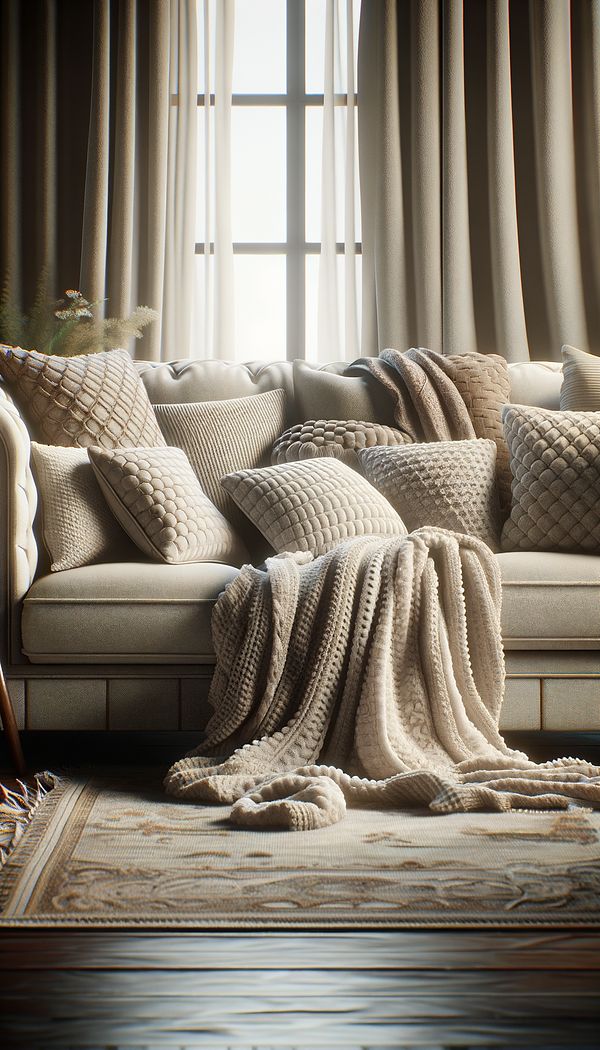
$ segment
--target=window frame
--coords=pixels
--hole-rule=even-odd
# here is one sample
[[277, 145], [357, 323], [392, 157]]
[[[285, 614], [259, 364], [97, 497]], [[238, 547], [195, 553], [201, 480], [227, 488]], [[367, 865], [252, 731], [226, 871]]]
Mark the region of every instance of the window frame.
[[[324, 94], [306, 92], [305, 69], [306, 56], [305, 15], [305, 0], [286, 0], [286, 93], [232, 94], [232, 107], [284, 107], [286, 115], [286, 241], [232, 242], [233, 255], [284, 255], [286, 259], [286, 360], [306, 360], [306, 256], [321, 254], [321, 242], [306, 241], [306, 110], [311, 107], [324, 107]], [[347, 106], [348, 96], [344, 93], [334, 95], [334, 105]], [[205, 255], [205, 243], [196, 242], [195, 255]], [[206, 94], [197, 94], [197, 106], [206, 106]], [[337, 241], [336, 254], [345, 255], [345, 244]], [[356, 242], [354, 247], [357, 255], [362, 255], [362, 242]], [[208, 105], [215, 106], [215, 96], [212, 92], [208, 97]], [[209, 247], [210, 254], [214, 254], [214, 242]], [[355, 105], [359, 97], [355, 94]]]

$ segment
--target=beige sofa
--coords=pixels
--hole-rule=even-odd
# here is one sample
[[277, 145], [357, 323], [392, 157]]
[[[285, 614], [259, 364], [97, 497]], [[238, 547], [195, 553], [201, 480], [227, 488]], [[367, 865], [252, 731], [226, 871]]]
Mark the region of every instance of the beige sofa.
[[[211, 612], [218, 593], [236, 575], [236, 568], [214, 564], [171, 566], [144, 561], [104, 564], [50, 574], [35, 536], [36, 491], [29, 467], [29, 438], [26, 426], [9, 396], [0, 388], [1, 489], [0, 540], [4, 564], [4, 585], [0, 616], [2, 656], [19, 723], [27, 729], [113, 729], [192, 730], [202, 728], [207, 716], [206, 698], [214, 659], [210, 631]], [[504, 582], [503, 634], [508, 676], [502, 727], [521, 730], [594, 730], [600, 728], [600, 557], [573, 554], [521, 553], [498, 554]], [[344, 365], [330, 365], [321, 370], [305, 363], [247, 364], [201, 361], [137, 365], [153, 403], [202, 401], [244, 396], [282, 387], [287, 391], [289, 424], [309, 418], [376, 418], [391, 423], [391, 406], [373, 381], [321, 374], [342, 372]], [[561, 375], [558, 363], [511, 364], [512, 401], [558, 408]]]

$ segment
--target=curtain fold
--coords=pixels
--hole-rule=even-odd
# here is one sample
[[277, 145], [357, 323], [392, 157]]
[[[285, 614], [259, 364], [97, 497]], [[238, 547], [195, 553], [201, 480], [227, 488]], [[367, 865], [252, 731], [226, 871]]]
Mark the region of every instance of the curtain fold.
[[510, 360], [558, 359], [564, 341], [600, 354], [600, 148], [600, 0], [391, 0], [363, 0], [359, 45], [359, 147], [363, 234], [363, 354], [374, 354], [385, 346], [425, 345], [447, 353], [499, 352]]

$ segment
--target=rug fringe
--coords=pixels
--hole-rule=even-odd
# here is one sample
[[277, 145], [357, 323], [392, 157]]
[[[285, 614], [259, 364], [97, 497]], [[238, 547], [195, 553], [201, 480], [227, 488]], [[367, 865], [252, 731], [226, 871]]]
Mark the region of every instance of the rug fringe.
[[59, 778], [48, 770], [34, 775], [32, 784], [16, 779], [20, 790], [11, 790], [0, 783], [0, 867], [5, 865], [11, 853], [21, 839], [37, 808], [46, 796], [59, 782]]

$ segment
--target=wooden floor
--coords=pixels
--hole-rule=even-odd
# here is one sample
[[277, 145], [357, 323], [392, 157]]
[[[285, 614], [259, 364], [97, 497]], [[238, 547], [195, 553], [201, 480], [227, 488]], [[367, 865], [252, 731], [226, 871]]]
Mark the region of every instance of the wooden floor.
[[[272, 1048], [367, 1050], [417, 1048], [507, 1048], [600, 1048], [600, 931], [449, 931], [425, 930], [396, 932], [216, 934], [37, 930], [0, 933], [0, 1044], [1, 1050], [71, 1048], [90, 1050], [126, 1048], [266, 1050]], [[29, 755], [49, 766], [74, 744], [55, 737], [51, 756], [44, 753], [48, 739], [43, 742], [26, 741]], [[597, 740], [580, 745], [577, 752], [596, 759]]]

